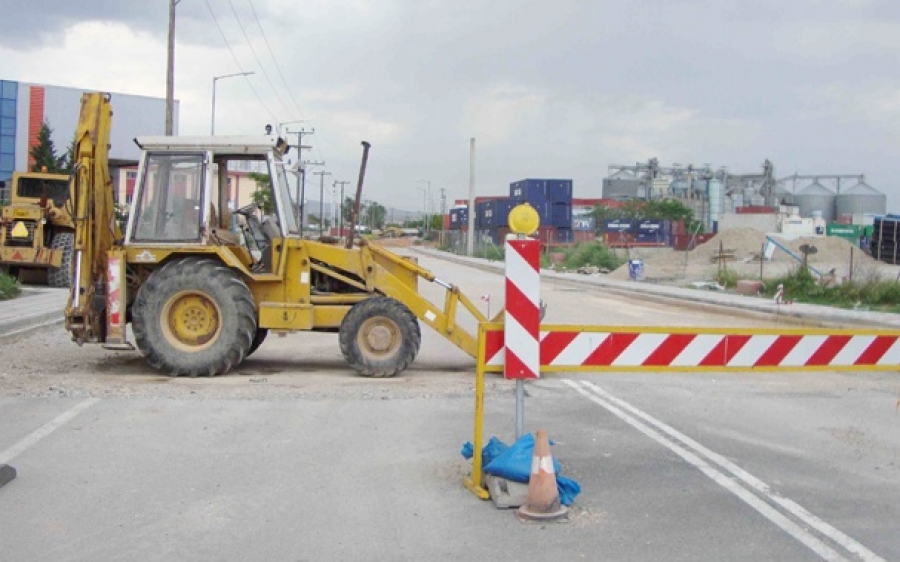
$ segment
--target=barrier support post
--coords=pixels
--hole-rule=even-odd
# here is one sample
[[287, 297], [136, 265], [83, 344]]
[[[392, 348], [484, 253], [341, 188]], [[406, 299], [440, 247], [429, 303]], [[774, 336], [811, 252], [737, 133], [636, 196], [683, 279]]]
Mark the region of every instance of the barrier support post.
[[475, 402], [472, 473], [464, 481], [464, 485], [478, 497], [483, 500], [489, 499], [489, 493], [482, 485], [482, 453], [484, 402], [485, 370], [485, 328], [483, 323], [478, 326], [478, 349], [476, 361]]

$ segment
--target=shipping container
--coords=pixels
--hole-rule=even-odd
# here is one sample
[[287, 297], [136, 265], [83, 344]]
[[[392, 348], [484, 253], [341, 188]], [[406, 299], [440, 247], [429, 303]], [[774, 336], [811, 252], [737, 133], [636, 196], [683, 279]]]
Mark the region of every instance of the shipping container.
[[597, 229], [595, 227], [596, 225], [594, 217], [585, 217], [573, 217], [571, 225], [572, 230], [579, 231], [588, 231], [593, 232]]
[[744, 206], [735, 208], [735, 214], [775, 214], [776, 210], [776, 207], [760, 206]]
[[572, 204], [573, 183], [572, 180], [560, 180], [546, 180], [546, 189], [548, 200], [552, 203], [566, 203], [570, 205]]
[[[535, 233], [530, 237], [538, 240], [544, 245], [556, 243], [557, 241], [557, 230], [555, 227], [541, 226], [536, 233]], [[502, 245], [505, 241], [508, 235], [511, 234], [510, 230], [508, 226], [503, 226], [491, 230], [490, 232], [495, 244]]]
[[634, 221], [631, 219], [623, 219], [619, 218], [617, 219], [604, 219], [602, 231], [605, 233], [631, 233], [634, 227]]
[[857, 225], [829, 223], [826, 228], [826, 232], [828, 236], [839, 237], [854, 242], [859, 239], [864, 229]]
[[610, 247], [625, 247], [633, 245], [635, 242], [635, 233], [624, 231], [608, 231], [603, 233], [602, 239], [605, 244]]
[[573, 184], [572, 180], [564, 179], [526, 179], [510, 183], [509, 197], [522, 201], [527, 201], [533, 204], [542, 202], [561, 203], [566, 203], [571, 205], [572, 201]]
[[557, 231], [556, 242], [563, 243], [570, 243], [574, 241], [573, 233], [572, 229], [568, 228], [558, 228]]
[[443, 224], [442, 229], [445, 230], [450, 230], [451, 228], [450, 213], [443, 215], [442, 226]]
[[468, 226], [468, 211], [467, 207], [455, 207], [450, 209], [449, 216], [449, 229], [453, 230], [460, 229]]
[[572, 209], [571, 204], [565, 203], [550, 203], [551, 212], [550, 225], [559, 228], [571, 228], [572, 218]]
[[634, 230], [636, 234], [648, 234], [652, 233], [654, 234], [666, 230], [668, 233], [670, 222], [657, 219], [642, 219], [637, 222]]
[[487, 201], [483, 202], [482, 228], [487, 229], [495, 229], [508, 224], [508, 218], [510, 211], [520, 202], [507, 198]]
[[526, 179], [510, 183], [509, 197], [521, 201], [527, 201], [537, 203], [548, 201], [548, 197], [545, 180], [539, 179]]
[[596, 236], [594, 230], [574, 230], [574, 228], [572, 232], [573, 236], [573, 242], [577, 243], [586, 242], [593, 242], [596, 240]]

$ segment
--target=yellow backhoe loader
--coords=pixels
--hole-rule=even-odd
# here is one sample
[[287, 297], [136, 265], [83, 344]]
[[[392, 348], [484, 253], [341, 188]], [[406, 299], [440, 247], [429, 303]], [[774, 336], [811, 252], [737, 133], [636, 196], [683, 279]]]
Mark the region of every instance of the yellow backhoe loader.
[[[73, 178], [74, 237], [74, 281], [66, 312], [66, 326], [76, 343], [98, 343], [110, 348], [130, 347], [125, 327], [130, 322], [135, 344], [152, 367], [172, 375], [220, 375], [236, 367], [262, 344], [269, 332], [336, 331], [343, 356], [354, 369], [364, 376], [389, 377], [401, 372], [415, 359], [421, 340], [419, 322], [425, 323], [470, 355], [476, 355], [477, 338], [456, 324], [457, 309], [465, 307], [478, 323], [487, 320], [457, 287], [439, 280], [412, 259], [399, 256], [370, 243], [355, 247], [301, 239], [289, 187], [289, 168], [283, 158], [289, 147], [276, 137], [137, 137], [142, 153], [131, 212], [124, 234], [117, 227], [108, 167], [108, 147], [112, 113], [108, 94], [84, 94], [75, 142], [76, 168]], [[251, 169], [268, 174], [276, 212], [264, 217], [254, 205], [227, 212], [229, 169]], [[438, 308], [417, 291], [419, 277], [446, 288], [445, 304]], [[365, 147], [356, 200], [360, 200], [368, 143]]]

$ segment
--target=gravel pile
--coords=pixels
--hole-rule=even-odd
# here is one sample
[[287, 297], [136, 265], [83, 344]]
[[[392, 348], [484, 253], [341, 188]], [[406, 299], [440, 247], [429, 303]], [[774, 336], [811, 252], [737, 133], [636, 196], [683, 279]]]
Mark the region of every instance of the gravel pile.
[[[717, 274], [719, 266], [712, 258], [722, 249], [733, 254], [734, 260], [725, 261], [725, 267], [736, 272], [741, 277], [758, 278], [760, 271], [759, 257], [767, 238], [764, 232], [744, 228], [725, 231], [689, 252], [678, 252], [670, 248], [633, 248], [629, 250], [619, 250], [621, 258], [640, 258], [644, 260], [644, 276], [647, 281], [674, 282], [710, 281]], [[818, 252], [809, 256], [809, 265], [824, 273], [834, 269], [838, 280], [849, 275], [852, 244], [844, 239], [833, 237], [805, 237], [792, 240], [776, 239], [798, 256], [802, 256], [799, 247], [805, 244], [815, 246]], [[777, 247], [771, 259], [762, 264], [764, 277], [775, 277], [785, 275], [800, 263], [781, 249]], [[882, 265], [856, 247], [853, 253], [853, 265], [854, 277], [879, 274], [896, 276], [895, 272], [886, 272]], [[627, 264], [608, 274], [610, 278], [624, 280], [630, 278]]]

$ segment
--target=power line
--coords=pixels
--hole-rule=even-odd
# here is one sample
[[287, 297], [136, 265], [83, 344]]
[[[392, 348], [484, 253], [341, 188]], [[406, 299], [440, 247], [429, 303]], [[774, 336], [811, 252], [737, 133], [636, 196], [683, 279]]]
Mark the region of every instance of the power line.
[[[241, 72], [246, 72], [242, 66], [222, 29], [208, 0], [205, 1], [209, 12], [225, 44], [232, 56], [237, 66]], [[245, 76], [248, 85], [260, 104], [271, 117], [273, 121], [277, 122], [278, 120], [275, 115], [263, 101], [261, 97], [252, 84]]]
[[281, 80], [284, 85], [289, 97], [300, 115], [301, 119], [306, 119], [300, 105], [294, 97], [290, 87], [286, 81], [276, 57], [275, 56], [254, 6], [253, 0], [248, 0], [250, 7], [273, 62]]
[[279, 102], [286, 111], [289, 116], [294, 119], [293, 113], [284, 102], [279, 93], [278, 88], [275, 87], [271, 80], [253, 46], [249, 36], [246, 31], [237, 13], [232, 0], [227, 0], [233, 14], [244, 37], [255, 59], [258, 64], [263, 75]]

